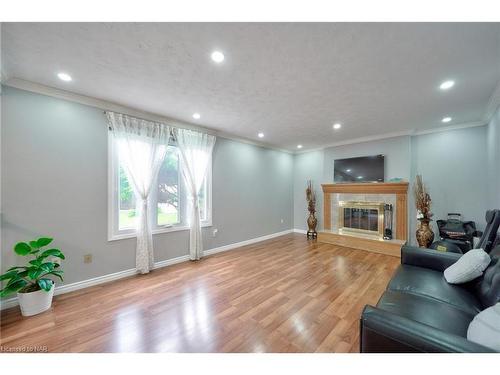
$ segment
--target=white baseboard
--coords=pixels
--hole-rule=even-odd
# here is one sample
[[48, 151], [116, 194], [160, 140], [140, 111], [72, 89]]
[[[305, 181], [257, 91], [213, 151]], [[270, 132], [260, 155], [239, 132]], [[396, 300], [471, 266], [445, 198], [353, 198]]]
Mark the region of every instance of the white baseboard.
[[189, 255], [184, 255], [178, 257], [161, 261], [157, 262], [155, 262], [153, 269], [157, 269], [161, 268], [180, 263], [184, 262], [189, 260]]
[[204, 251], [204, 255], [209, 255], [230, 250], [248, 245], [267, 240], [284, 235], [288, 234], [293, 232], [293, 230], [287, 230], [275, 233], [239, 242], [214, 248]]
[[307, 230], [300, 229], [294, 228], [293, 231], [295, 233], [303, 234], [307, 234]]
[[[123, 278], [135, 275], [137, 272], [135, 268], [126, 270], [81, 281], [57, 287], [54, 292], [54, 295], [62, 294], [97, 285]], [[295, 230], [286, 230], [284, 231], [275, 233], [235, 243], [210, 249], [203, 252], [204, 255], [209, 255], [225, 251], [236, 249], [240, 247], [267, 240], [294, 232]], [[182, 256], [157, 262], [154, 265], [154, 269], [162, 268], [189, 260], [189, 255], [184, 255]], [[0, 311], [18, 305], [17, 297], [15, 297], [0, 301]]]

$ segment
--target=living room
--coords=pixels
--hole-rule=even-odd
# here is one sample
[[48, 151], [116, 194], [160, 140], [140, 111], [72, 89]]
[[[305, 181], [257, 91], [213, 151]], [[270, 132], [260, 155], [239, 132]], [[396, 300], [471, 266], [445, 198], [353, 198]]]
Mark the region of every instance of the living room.
[[1, 297], [0, 345], [2, 353], [320, 353], [499, 353], [500, 340], [500, 22], [240, 22], [7, 22], [1, 21]]

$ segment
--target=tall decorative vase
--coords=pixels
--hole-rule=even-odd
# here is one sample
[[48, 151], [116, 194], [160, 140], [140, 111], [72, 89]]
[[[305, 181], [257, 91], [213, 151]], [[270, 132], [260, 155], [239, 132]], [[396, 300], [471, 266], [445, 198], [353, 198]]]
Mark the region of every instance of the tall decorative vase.
[[314, 212], [310, 212], [307, 221], [308, 226], [307, 237], [310, 237], [315, 238], [317, 235], [316, 229], [317, 223], [317, 219], [315, 216]]
[[421, 175], [416, 175], [416, 179], [414, 185], [414, 193], [417, 218], [420, 222], [420, 225], [416, 232], [416, 238], [420, 248], [428, 248], [432, 243], [434, 239], [434, 234], [429, 224], [433, 215], [431, 211], [431, 198], [427, 188], [424, 183]]
[[306, 199], [308, 203], [308, 207], [309, 215], [307, 220], [308, 228], [307, 234], [307, 238], [317, 238], [316, 225], [317, 227], [317, 219], [315, 216], [315, 209], [316, 199], [315, 194], [311, 180], [308, 180], [307, 183], [306, 195]]
[[420, 248], [428, 248], [432, 243], [434, 239], [434, 233], [431, 228], [429, 224], [430, 224], [430, 219], [420, 219], [420, 225], [416, 232], [416, 238]]

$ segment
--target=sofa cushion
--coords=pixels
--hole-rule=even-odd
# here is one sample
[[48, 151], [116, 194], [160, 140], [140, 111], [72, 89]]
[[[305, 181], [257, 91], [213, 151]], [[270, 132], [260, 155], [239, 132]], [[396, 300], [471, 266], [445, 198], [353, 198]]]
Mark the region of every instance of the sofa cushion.
[[469, 314], [475, 315], [482, 310], [481, 304], [472, 292], [463, 286], [450, 284], [446, 282], [442, 272], [436, 271], [430, 269], [406, 265], [400, 265], [387, 288], [389, 290], [402, 292], [434, 299], [446, 303], [464, 311]]
[[466, 312], [447, 303], [422, 296], [400, 292], [390, 291], [385, 291], [377, 305], [378, 308], [438, 329], [445, 332], [466, 338], [469, 325], [475, 315]]
[[467, 339], [468, 339], [477, 343], [491, 348], [497, 351], [500, 351], [500, 303], [499, 303], [484, 310], [477, 315], [470, 324], [467, 333]]
[[472, 249], [465, 254], [455, 263], [444, 270], [444, 277], [448, 283], [455, 284], [459, 284], [468, 282], [482, 276], [484, 270], [487, 268], [491, 261], [490, 256], [482, 249]]
[[498, 246], [490, 252], [491, 261], [488, 267], [484, 272], [483, 276], [476, 285], [476, 293], [484, 308], [486, 308], [494, 305], [500, 301], [500, 246]]

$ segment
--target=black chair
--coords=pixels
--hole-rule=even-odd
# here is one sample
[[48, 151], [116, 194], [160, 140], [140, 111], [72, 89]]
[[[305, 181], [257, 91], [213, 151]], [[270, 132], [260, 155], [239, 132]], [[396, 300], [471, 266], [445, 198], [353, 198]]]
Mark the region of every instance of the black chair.
[[494, 245], [496, 239], [498, 234], [498, 230], [500, 225], [500, 210], [496, 209], [487, 211], [485, 216], [487, 224], [486, 228], [484, 231], [483, 235], [479, 241], [475, 248], [481, 248], [485, 250], [485, 251], [489, 253]]
[[500, 209], [494, 209], [492, 210], [488, 210], [485, 215], [486, 223], [486, 227], [478, 243], [473, 247], [469, 242], [452, 239], [444, 239], [435, 242], [429, 247], [432, 249], [463, 254], [473, 248], [482, 248], [488, 253], [490, 252], [495, 242], [500, 224]]

